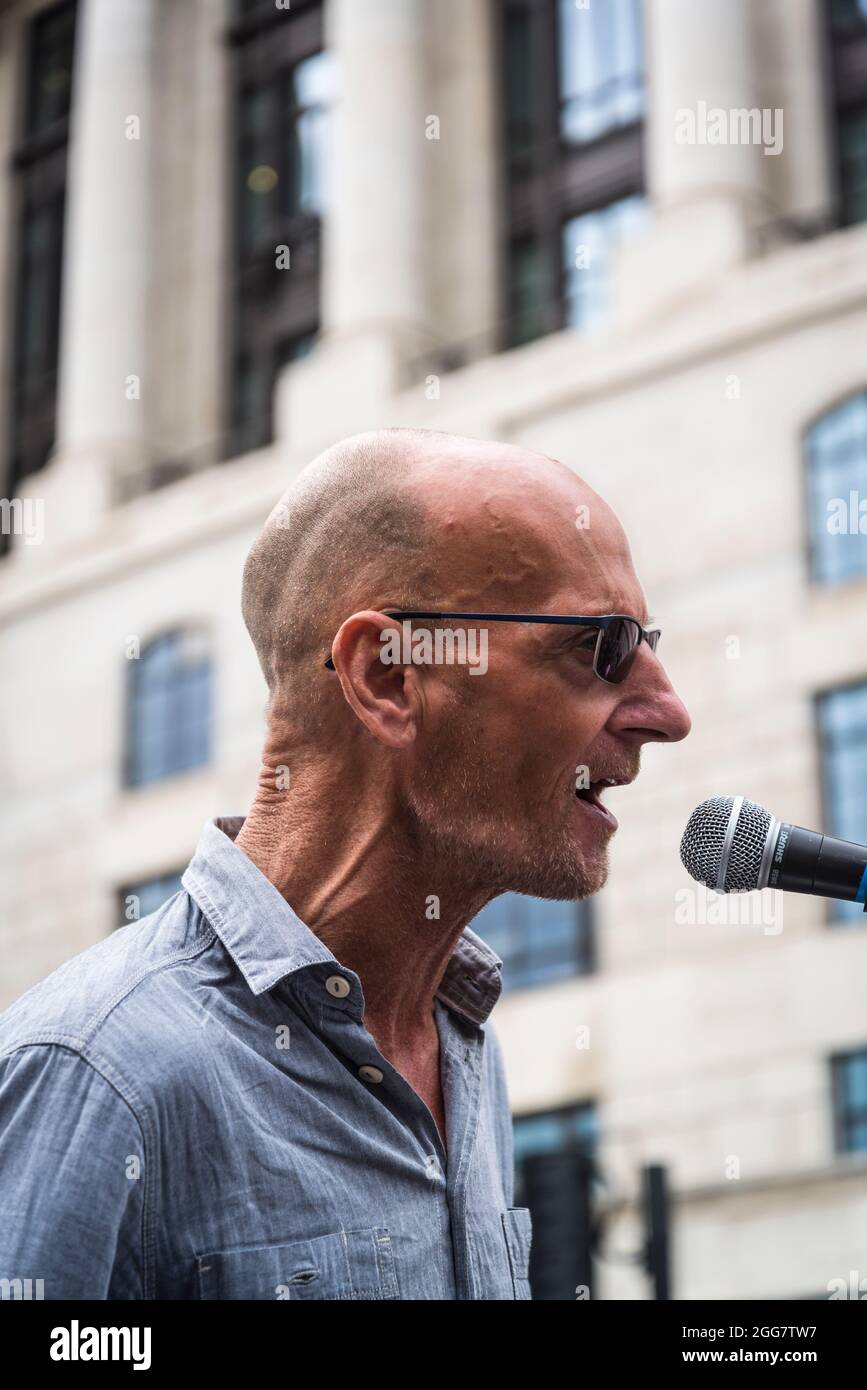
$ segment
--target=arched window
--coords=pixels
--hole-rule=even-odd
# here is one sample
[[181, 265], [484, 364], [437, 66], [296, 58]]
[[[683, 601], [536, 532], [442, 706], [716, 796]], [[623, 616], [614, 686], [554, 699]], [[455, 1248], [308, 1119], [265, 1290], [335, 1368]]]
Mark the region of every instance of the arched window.
[[867, 572], [867, 390], [853, 395], [817, 420], [806, 434], [806, 450], [811, 573], [817, 583], [836, 584]]
[[139, 657], [130, 660], [128, 704], [126, 784], [135, 786], [170, 776], [208, 762], [211, 754], [212, 688], [211, 660], [205, 635], [201, 630], [192, 629], [165, 633], [144, 648]]

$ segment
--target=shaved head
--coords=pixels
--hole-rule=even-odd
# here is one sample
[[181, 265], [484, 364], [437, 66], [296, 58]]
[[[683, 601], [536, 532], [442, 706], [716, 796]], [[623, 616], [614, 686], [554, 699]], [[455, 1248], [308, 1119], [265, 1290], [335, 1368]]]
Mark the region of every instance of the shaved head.
[[[598, 617], [622, 615], [647, 626], [646, 600], [615, 512], [569, 466], [527, 447], [421, 429], [389, 429], [358, 434], [327, 449], [302, 472], [274, 508], [248, 556], [243, 577], [243, 613], [270, 691], [256, 797], [236, 840], [300, 916], [362, 981], [367, 1026], [370, 1012], [400, 1053], [429, 1053], [432, 1001], [459, 935], [487, 904], [505, 892], [568, 901], [596, 894], [608, 876], [608, 845], [618, 823], [602, 797], [637, 776], [643, 743], [684, 738], [690, 722], [652, 645], [626, 624], [613, 627], [614, 665], [603, 657]], [[394, 609], [446, 615], [399, 620]]]
[[[477, 904], [506, 889], [543, 897], [585, 897], [604, 883], [611, 821], [579, 796], [575, 776], [584, 766], [591, 786], [636, 775], [640, 743], [683, 725], [683, 712], [648, 646], [635, 658], [636, 676], [622, 685], [605, 684], [593, 672], [596, 628], [543, 623], [484, 623], [486, 671], [446, 661], [383, 657], [384, 613], [391, 609], [567, 615], [624, 613], [646, 623], [645, 600], [621, 525], [605, 502], [565, 464], [524, 447], [417, 429], [391, 429], [354, 435], [324, 452], [303, 471], [274, 508], [246, 561], [242, 610], [271, 694], [259, 800], [260, 811], [297, 839], [327, 806], [329, 840], [341, 806], [350, 836], [382, 837], [396, 863], [421, 865], [467, 885]], [[289, 797], [277, 770], [292, 766]]]
[[[562, 465], [530, 451], [449, 433], [408, 428], [363, 432], [333, 445], [308, 465], [279, 500], [249, 553], [243, 575], [242, 611], [275, 707], [287, 713], [302, 711], [312, 729], [319, 721], [322, 665], [341, 622], [356, 609], [374, 607], [431, 608], [456, 606], [459, 596], [455, 582], [475, 555], [477, 574], [465, 587], [460, 603], [496, 606], [494, 592], [506, 577], [527, 587], [535, 574], [521, 534], [497, 497], [522, 481], [526, 499], [525, 526], [532, 525], [533, 491], [539, 481], [528, 461], [567, 475], [573, 489], [580, 480]], [[487, 487], [474, 488], [472, 479], [487, 473]], [[500, 488], [491, 489], [491, 474], [500, 475]], [[570, 526], [575, 512], [566, 505], [564, 513]], [[503, 564], [493, 564], [499, 551]]]

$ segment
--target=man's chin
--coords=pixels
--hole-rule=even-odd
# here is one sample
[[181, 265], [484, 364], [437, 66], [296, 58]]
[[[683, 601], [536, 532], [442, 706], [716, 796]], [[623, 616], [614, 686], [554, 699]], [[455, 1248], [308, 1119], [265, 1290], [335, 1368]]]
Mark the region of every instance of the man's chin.
[[572, 833], [539, 837], [539, 826], [528, 827], [526, 833], [516, 837], [515, 827], [487, 826], [431, 814], [432, 808], [417, 803], [409, 808], [415, 819], [418, 838], [435, 860], [451, 865], [457, 877], [466, 882], [475, 883], [498, 895], [511, 892], [547, 900], [577, 901], [598, 893], [606, 882], [609, 871], [608, 848], [609, 835], [596, 836], [586, 845]]
[[525, 850], [519, 862], [504, 866], [503, 878], [507, 883], [506, 890], [546, 900], [577, 901], [593, 896], [603, 888], [608, 878], [609, 868], [607, 849], [595, 848], [589, 852], [573, 844], [564, 844], [560, 853], [548, 845], [532, 858], [528, 858]]
[[535, 872], [528, 876], [522, 876], [514, 881], [506, 891], [514, 892], [544, 900], [559, 901], [579, 901], [593, 896], [603, 888], [607, 879], [607, 869], [594, 874], [581, 873], [573, 875]]

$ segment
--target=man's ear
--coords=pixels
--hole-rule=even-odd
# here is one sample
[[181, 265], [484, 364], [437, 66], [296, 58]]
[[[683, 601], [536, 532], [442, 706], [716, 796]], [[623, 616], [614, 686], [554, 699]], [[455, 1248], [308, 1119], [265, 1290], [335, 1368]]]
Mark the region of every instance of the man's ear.
[[365, 610], [354, 614], [341, 625], [332, 645], [331, 657], [345, 698], [359, 719], [374, 737], [388, 746], [403, 747], [415, 739], [423, 708], [421, 670], [414, 665], [403, 647], [401, 626], [397, 621], [376, 610]]

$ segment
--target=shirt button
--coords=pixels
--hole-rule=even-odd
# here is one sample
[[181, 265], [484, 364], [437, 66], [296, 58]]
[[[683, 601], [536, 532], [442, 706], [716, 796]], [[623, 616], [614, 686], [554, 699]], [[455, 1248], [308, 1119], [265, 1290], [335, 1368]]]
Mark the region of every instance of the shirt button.
[[372, 1065], [364, 1065], [359, 1068], [359, 1076], [363, 1079], [377, 1084], [383, 1080], [383, 1072], [378, 1068]]
[[351, 992], [351, 985], [344, 977], [337, 975], [332, 975], [326, 980], [325, 985], [328, 992], [333, 996], [339, 998], [344, 998]]

